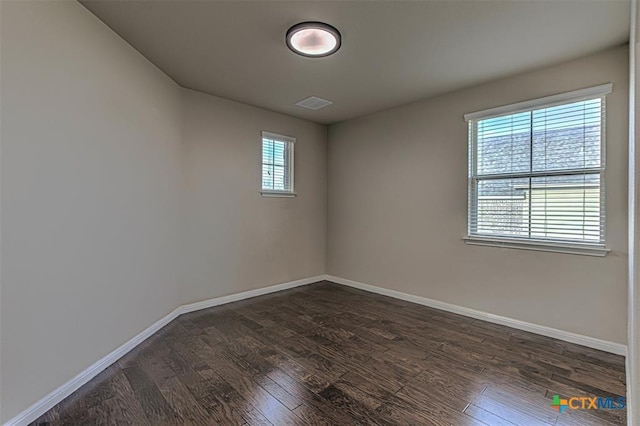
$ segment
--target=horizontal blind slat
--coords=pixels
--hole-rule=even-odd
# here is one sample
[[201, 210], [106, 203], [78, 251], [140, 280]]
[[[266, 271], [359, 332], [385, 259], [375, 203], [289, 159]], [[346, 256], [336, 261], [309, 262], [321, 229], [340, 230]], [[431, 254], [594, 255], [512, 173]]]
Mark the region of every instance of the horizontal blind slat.
[[605, 110], [603, 97], [599, 97], [491, 118], [470, 121], [469, 126], [469, 234], [480, 236], [496, 236], [603, 243], [604, 239], [604, 201], [602, 145], [602, 130]]

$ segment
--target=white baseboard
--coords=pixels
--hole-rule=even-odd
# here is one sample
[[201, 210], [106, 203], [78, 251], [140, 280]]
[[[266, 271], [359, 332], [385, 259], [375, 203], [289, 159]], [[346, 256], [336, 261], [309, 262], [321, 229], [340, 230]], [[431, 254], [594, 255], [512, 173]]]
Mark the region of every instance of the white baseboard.
[[328, 275], [321, 275], [230, 295], [185, 305], [179, 307], [113, 351], [102, 358], [13, 418], [8, 421], [4, 426], [19, 426], [28, 425], [112, 364], [180, 315], [199, 310], [305, 285], [324, 280], [395, 298], [470, 317], [550, 337], [620, 355], [626, 355], [627, 347], [624, 345], [577, 334], [484, 312], [423, 297], [400, 292]]
[[181, 309], [180, 314], [187, 313], [237, 301], [251, 298], [288, 289], [305, 285], [325, 280], [327, 275], [319, 275], [317, 276], [298, 280], [275, 285], [221, 297], [185, 305], [182, 306], [178, 309]]
[[180, 315], [191, 312], [228, 303], [305, 285], [324, 280], [326, 275], [312, 277], [239, 293], [194, 303], [180, 306], [128, 341], [87, 368], [65, 383], [5, 423], [5, 426], [24, 426], [34, 421], [65, 398], [81, 387], [134, 348]]
[[627, 345], [616, 343], [553, 328], [497, 315], [460, 306], [423, 297], [383, 288], [333, 276], [327, 275], [324, 279], [340, 284], [379, 294], [419, 304], [445, 311], [490, 322], [541, 335], [592, 348], [619, 355], [626, 356], [627, 352]]
[[6, 423], [5, 426], [18, 426], [27, 425], [32, 422], [82, 386], [156, 332], [180, 315], [179, 308], [173, 311], [116, 349], [99, 360], [47, 395]]

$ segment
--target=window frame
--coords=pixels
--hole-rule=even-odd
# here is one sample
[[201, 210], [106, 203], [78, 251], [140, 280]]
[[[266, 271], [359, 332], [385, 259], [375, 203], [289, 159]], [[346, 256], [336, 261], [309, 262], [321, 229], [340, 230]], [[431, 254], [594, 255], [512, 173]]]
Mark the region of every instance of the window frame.
[[[297, 196], [295, 189], [295, 172], [295, 157], [294, 157], [296, 138], [266, 131], [261, 131], [260, 148], [260, 192], [263, 197], [280, 197], [289, 198]], [[263, 155], [264, 155], [264, 139], [285, 143], [287, 152], [286, 156], [287, 160], [284, 167], [286, 179], [290, 182], [290, 190], [279, 190], [264, 188], [262, 171], [265, 164]]]
[[[475, 112], [463, 115], [468, 125], [468, 176], [467, 199], [467, 234], [463, 239], [467, 244], [475, 245], [544, 251], [605, 257], [610, 250], [606, 248], [606, 196], [605, 192], [606, 184], [606, 95], [613, 91], [613, 83], [606, 83], [601, 85], [517, 103]], [[478, 215], [477, 207], [477, 192], [474, 185], [478, 181], [483, 179], [476, 174], [478, 158], [477, 153], [477, 123], [481, 120], [529, 111], [598, 98], [602, 98], [602, 109], [600, 145], [600, 167], [592, 170], [600, 175], [600, 215], [602, 234], [602, 241], [596, 242], [579, 242], [538, 239], [534, 238], [485, 235], [472, 232], [472, 214]], [[505, 178], [521, 176], [531, 178], [536, 177], [536, 172], [530, 171], [526, 173], [504, 174]], [[550, 176], [568, 172], [568, 170], [543, 173]]]

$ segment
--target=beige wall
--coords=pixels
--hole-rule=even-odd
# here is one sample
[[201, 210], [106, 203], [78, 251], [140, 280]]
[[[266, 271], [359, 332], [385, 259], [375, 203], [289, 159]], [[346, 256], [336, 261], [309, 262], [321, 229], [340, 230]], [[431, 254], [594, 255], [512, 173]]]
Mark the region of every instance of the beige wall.
[[[181, 89], [77, 2], [1, 2], [1, 195], [2, 211], [0, 333], [0, 424], [5, 422], [182, 304], [324, 273], [326, 221], [326, 129], [322, 126]], [[296, 188], [300, 195], [294, 199], [264, 199], [260, 197], [260, 133], [262, 129], [296, 136]]]
[[[325, 265], [326, 217], [326, 127], [316, 124], [191, 91], [184, 90], [183, 137], [185, 157], [183, 188], [185, 210], [185, 284], [194, 289], [183, 296], [182, 303], [191, 302], [298, 279], [324, 274]], [[298, 195], [294, 198], [267, 198], [261, 196], [261, 130], [295, 137], [295, 189]]]
[[[327, 274], [572, 332], [620, 343], [626, 343], [627, 181], [627, 134], [628, 48], [624, 46], [589, 57], [464, 90], [331, 126], [329, 130], [329, 219]], [[607, 99], [607, 202], [607, 246], [613, 251], [605, 258], [465, 245], [467, 193], [467, 127], [462, 114], [595, 85], [614, 82], [614, 91]]]
[[2, 233], [1, 370], [2, 404], [1, 421], [7, 420], [175, 308], [179, 292], [174, 283], [178, 280], [179, 182], [181, 166], [180, 139], [180, 88], [109, 30], [89, 12], [76, 2], [2, 2], [1, 159]]
[[[625, 332], [627, 52], [624, 48], [332, 126], [328, 158], [325, 127], [180, 88], [76, 2], [2, 2], [0, 15], [1, 67], [1, 147], [0, 172], [2, 213], [0, 331], [0, 422], [5, 422], [181, 304], [325, 273], [325, 252], [329, 274], [617, 342], [625, 343]], [[604, 259], [548, 253], [466, 246], [461, 240], [466, 228], [466, 126], [461, 117], [464, 113], [611, 81], [616, 85], [608, 101], [607, 242], [613, 253]], [[296, 199], [262, 198], [260, 193], [260, 130], [296, 136]], [[327, 228], [327, 161], [329, 165], [329, 223]]]

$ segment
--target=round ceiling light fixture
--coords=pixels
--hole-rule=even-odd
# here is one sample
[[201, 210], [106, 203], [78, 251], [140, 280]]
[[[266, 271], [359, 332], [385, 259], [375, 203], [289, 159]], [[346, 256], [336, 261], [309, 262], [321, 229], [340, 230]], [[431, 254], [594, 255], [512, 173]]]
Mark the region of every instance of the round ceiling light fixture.
[[341, 34], [335, 27], [321, 22], [303, 22], [290, 27], [286, 34], [286, 44], [293, 52], [306, 57], [326, 57], [336, 52], [341, 47]]

